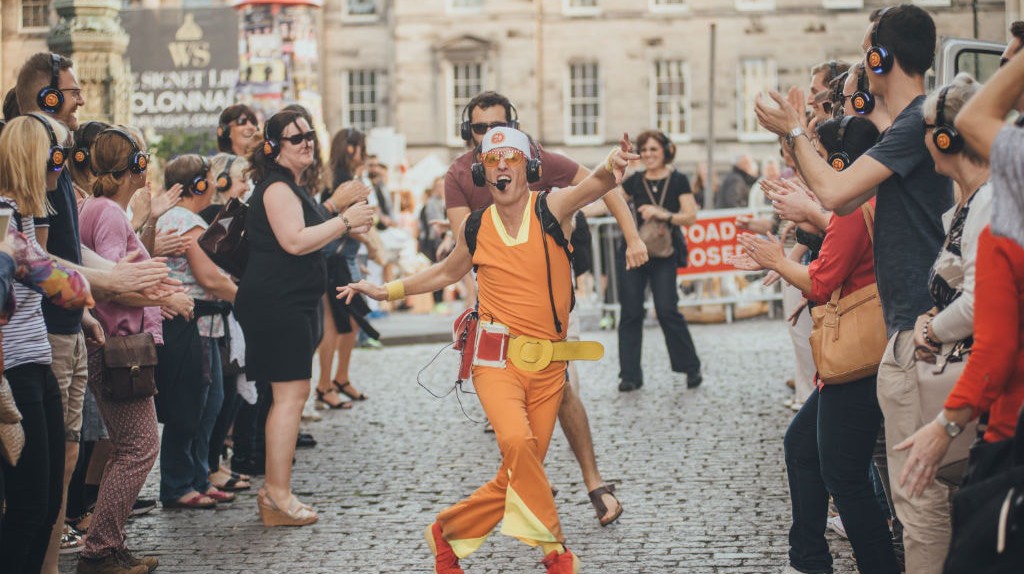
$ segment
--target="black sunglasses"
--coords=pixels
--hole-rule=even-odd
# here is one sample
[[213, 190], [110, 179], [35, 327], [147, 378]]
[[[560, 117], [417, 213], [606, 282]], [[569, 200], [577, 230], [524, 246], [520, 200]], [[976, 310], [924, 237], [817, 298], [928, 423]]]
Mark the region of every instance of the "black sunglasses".
[[471, 124], [472, 131], [479, 135], [483, 135], [487, 133], [490, 129], [497, 127], [507, 127], [508, 122], [492, 122], [490, 123], [475, 123]]
[[299, 145], [305, 141], [308, 142], [313, 142], [316, 136], [315, 131], [311, 130], [307, 132], [285, 137], [281, 137], [281, 141], [286, 141], [291, 143], [294, 145]]
[[243, 126], [248, 124], [252, 124], [254, 126], [258, 126], [258, 123], [255, 118], [246, 115], [242, 115], [234, 120], [235, 124], [239, 126]]

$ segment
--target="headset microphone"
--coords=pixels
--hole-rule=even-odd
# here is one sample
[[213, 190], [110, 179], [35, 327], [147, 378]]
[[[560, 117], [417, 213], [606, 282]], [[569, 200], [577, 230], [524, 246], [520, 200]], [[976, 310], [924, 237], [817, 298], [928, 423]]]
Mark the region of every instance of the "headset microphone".
[[495, 182], [484, 180], [489, 184], [496, 188], [500, 191], [504, 191], [509, 183], [507, 180], [502, 180]]

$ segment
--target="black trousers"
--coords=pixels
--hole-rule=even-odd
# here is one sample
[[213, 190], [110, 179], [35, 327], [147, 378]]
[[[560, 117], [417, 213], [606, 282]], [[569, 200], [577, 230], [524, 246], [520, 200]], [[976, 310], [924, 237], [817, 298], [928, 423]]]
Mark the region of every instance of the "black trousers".
[[641, 267], [626, 271], [624, 246], [620, 246], [617, 252], [617, 261], [619, 280], [619, 301], [621, 308], [621, 317], [618, 327], [618, 338], [620, 369], [619, 377], [624, 381], [643, 382], [643, 371], [641, 365], [641, 355], [644, 317], [646, 313], [644, 306], [646, 288], [649, 284], [652, 292], [656, 314], [664, 337], [673, 371], [695, 375], [701, 370], [701, 364], [685, 319], [678, 309], [678, 293], [676, 287], [676, 258], [672, 256], [664, 258], [652, 258]]
[[11, 574], [38, 574], [41, 570], [52, 530], [59, 512], [62, 496], [65, 450], [65, 434], [61, 396], [58, 384], [49, 365], [39, 364], [27, 364], [7, 369], [4, 373], [10, 385], [17, 406], [23, 417], [22, 424], [25, 434], [25, 445], [16, 468], [2, 462], [7, 509], [0, 527], [0, 562], [3, 572]]

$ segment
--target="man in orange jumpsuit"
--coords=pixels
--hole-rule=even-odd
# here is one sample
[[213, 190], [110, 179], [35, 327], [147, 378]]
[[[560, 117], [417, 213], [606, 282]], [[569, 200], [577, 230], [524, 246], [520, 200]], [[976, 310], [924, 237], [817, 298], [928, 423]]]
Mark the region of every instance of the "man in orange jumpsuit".
[[[574, 213], [616, 187], [629, 161], [637, 159], [625, 135], [619, 147], [612, 150], [604, 164], [576, 186], [543, 196], [528, 189], [529, 179], [535, 179], [540, 168], [528, 135], [514, 129], [496, 126], [484, 136], [475, 167], [478, 182], [486, 183], [495, 203], [479, 215], [473, 254], [467, 246], [465, 222], [456, 237], [462, 238], [447, 259], [409, 278], [382, 286], [363, 281], [338, 288], [339, 298], [361, 293], [378, 300], [400, 300], [407, 295], [432, 292], [460, 280], [475, 265], [478, 273], [480, 327], [495, 345], [478, 345], [473, 371], [474, 386], [483, 407], [494, 428], [503, 459], [496, 477], [464, 500], [441, 512], [427, 531], [427, 539], [435, 555], [436, 574], [463, 574], [458, 561], [476, 550], [500, 521], [503, 533], [542, 548], [547, 574], [577, 574], [580, 560], [565, 547], [553, 496], [543, 466], [561, 402], [568, 359], [598, 359], [601, 353], [599, 344], [565, 340], [572, 295], [571, 267], [567, 253], [544, 228], [541, 219], [560, 227], [564, 238], [570, 237]], [[483, 356], [484, 349], [506, 348], [506, 356]]]

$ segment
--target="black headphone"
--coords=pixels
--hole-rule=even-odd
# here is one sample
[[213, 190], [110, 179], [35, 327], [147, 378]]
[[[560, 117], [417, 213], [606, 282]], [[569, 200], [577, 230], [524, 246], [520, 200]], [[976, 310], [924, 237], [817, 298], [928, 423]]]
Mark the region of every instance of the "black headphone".
[[187, 192], [193, 195], [200, 196], [206, 193], [209, 189], [209, 182], [207, 178], [209, 170], [209, 162], [205, 156], [199, 156], [201, 160], [201, 171], [197, 172], [189, 181], [186, 188]]
[[[91, 168], [90, 162], [91, 154], [89, 147], [95, 139], [95, 136], [87, 140], [84, 137], [80, 140], [76, 140], [72, 152], [72, 161], [78, 169], [83, 170]], [[89, 126], [93, 124], [102, 124], [102, 122], [90, 121], [84, 124], [79, 130], [83, 135], [89, 133]]]
[[37, 95], [36, 103], [40, 110], [52, 114], [57, 112], [62, 108], [65, 99], [63, 93], [59, 88], [59, 74], [61, 59], [59, 55], [51, 53], [51, 79], [49, 85], [41, 89]]
[[831, 81], [837, 77], [837, 60], [830, 60], [828, 63], [829, 68], [829, 72], [827, 78], [826, 84]]
[[878, 42], [878, 32], [882, 21], [889, 8], [885, 8], [880, 12], [870, 35], [871, 46], [867, 52], [865, 58], [866, 65], [871, 71], [877, 75], [881, 75], [887, 73], [892, 69], [894, 60], [893, 56], [889, 49]]
[[840, 124], [838, 132], [838, 151], [829, 155], [828, 162], [835, 171], [843, 171], [851, 165], [852, 161], [845, 148], [845, 138], [847, 127], [855, 116], [845, 116], [840, 120]]
[[[470, 109], [470, 105], [475, 103], [472, 101], [463, 108], [461, 115], [462, 120], [460, 124], [460, 133], [462, 140], [468, 143], [473, 141]], [[518, 112], [515, 106], [510, 101], [506, 112], [508, 120], [507, 127], [514, 129], [519, 129]]]
[[101, 173], [108, 173], [117, 176], [126, 169], [136, 175], [144, 173], [147, 169], [149, 159], [147, 154], [141, 152], [140, 148], [134, 137], [126, 131], [118, 127], [110, 127], [100, 133], [97, 137], [105, 133], [110, 133], [115, 134], [128, 141], [132, 148], [131, 154], [128, 159], [128, 164], [126, 168], [118, 170], [109, 170]]
[[[541, 179], [543, 170], [540, 155], [540, 149], [531, 137], [527, 136], [530, 143], [532, 157], [526, 161], [526, 170], [527, 182], [531, 184], [537, 182]], [[484, 165], [479, 159], [482, 152], [482, 145], [478, 145], [474, 152], [474, 162], [471, 167], [471, 172], [473, 183], [478, 187], [484, 187], [486, 183], [486, 174]]]
[[666, 164], [671, 163], [674, 159], [676, 152], [676, 146], [666, 134], [659, 130], [654, 130], [655, 136], [654, 136], [662, 146], [664, 155], [664, 160]]
[[936, 117], [935, 128], [932, 136], [933, 142], [938, 151], [945, 154], [955, 154], [960, 152], [964, 146], [964, 139], [952, 123], [946, 122], [944, 109], [947, 95], [952, 86], [946, 85], [939, 93], [936, 109]]
[[66, 158], [66, 148], [61, 145], [57, 140], [56, 135], [49, 121], [42, 116], [36, 113], [29, 113], [28, 116], [41, 123], [45, 128], [48, 134], [50, 142], [50, 147], [47, 156], [47, 169], [54, 172], [59, 171], [63, 168]]
[[219, 192], [223, 192], [228, 190], [232, 187], [233, 183], [230, 173], [233, 164], [238, 157], [232, 154], [228, 159], [222, 171], [217, 176], [215, 180], [216, 190]]
[[872, 112], [876, 103], [874, 96], [870, 93], [866, 70], [863, 69], [857, 80], [857, 90], [851, 97], [851, 104], [855, 112], [862, 115], [868, 114]]
[[274, 159], [280, 151], [280, 143], [276, 140], [271, 138], [265, 129], [265, 138], [262, 144], [262, 149], [264, 156], [268, 159]]

